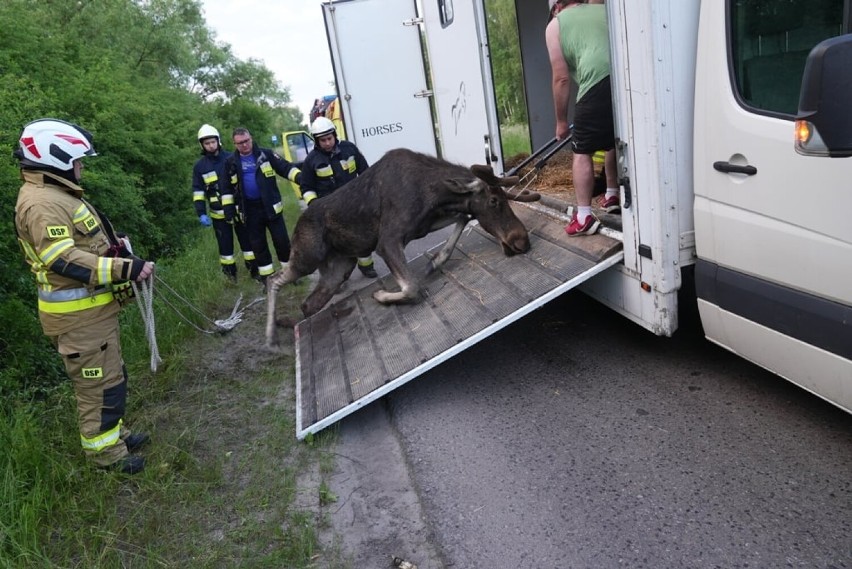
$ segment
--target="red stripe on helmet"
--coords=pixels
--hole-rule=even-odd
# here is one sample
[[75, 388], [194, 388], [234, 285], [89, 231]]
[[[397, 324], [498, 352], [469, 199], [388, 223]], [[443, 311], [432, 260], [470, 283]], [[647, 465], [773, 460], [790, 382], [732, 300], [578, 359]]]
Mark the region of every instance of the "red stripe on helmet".
[[40, 152], [38, 150], [35, 144], [33, 137], [20, 138], [20, 142], [25, 146], [27, 150], [37, 158], [41, 158]]
[[88, 148], [89, 146], [88, 142], [84, 139], [75, 136], [63, 134], [56, 134], [57, 137], [62, 139], [68, 142], [73, 145], [79, 144], [84, 146], [84, 147]]

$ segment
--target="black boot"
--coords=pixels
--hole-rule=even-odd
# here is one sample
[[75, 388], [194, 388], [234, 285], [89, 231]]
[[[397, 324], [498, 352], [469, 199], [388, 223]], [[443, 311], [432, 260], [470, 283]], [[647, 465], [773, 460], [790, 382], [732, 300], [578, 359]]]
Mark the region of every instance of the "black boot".
[[110, 465], [102, 467], [104, 469], [116, 471], [128, 475], [133, 475], [142, 472], [145, 466], [145, 462], [144, 457], [129, 455]]
[[140, 449], [148, 443], [150, 439], [149, 433], [134, 433], [124, 439], [128, 451], [132, 453]]
[[257, 263], [254, 261], [249, 261], [245, 261], [245, 265], [252, 279], [259, 280], [259, 272], [257, 267]]
[[362, 274], [367, 278], [377, 278], [377, 273], [374, 268], [373, 264], [363, 266], [365, 265], [357, 265]]
[[237, 271], [236, 266], [232, 264], [233, 265], [222, 265], [222, 270], [225, 275], [233, 282], [237, 282]]

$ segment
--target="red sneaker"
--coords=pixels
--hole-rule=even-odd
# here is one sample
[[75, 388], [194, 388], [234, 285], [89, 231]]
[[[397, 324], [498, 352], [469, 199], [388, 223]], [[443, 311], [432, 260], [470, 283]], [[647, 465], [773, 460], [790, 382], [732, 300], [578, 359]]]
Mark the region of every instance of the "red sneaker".
[[569, 224], [564, 229], [569, 236], [588, 235], [594, 234], [600, 226], [599, 220], [593, 215], [589, 215], [586, 219], [585, 223], [581, 225], [578, 220], [576, 211]]
[[607, 198], [606, 195], [602, 195], [598, 200], [598, 207], [608, 213], [614, 213], [620, 211], [621, 207], [620, 206], [619, 196], [617, 195]]

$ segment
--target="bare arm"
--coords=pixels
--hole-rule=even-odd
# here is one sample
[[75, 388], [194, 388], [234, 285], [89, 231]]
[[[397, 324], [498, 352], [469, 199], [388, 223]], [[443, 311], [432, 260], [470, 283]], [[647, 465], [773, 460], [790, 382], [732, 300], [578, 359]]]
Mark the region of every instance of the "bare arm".
[[546, 44], [552, 71], [552, 85], [556, 122], [556, 137], [560, 140], [566, 139], [570, 132], [567, 118], [570, 94], [570, 71], [563, 55], [560, 38], [558, 18], [553, 18], [547, 26], [546, 31]]

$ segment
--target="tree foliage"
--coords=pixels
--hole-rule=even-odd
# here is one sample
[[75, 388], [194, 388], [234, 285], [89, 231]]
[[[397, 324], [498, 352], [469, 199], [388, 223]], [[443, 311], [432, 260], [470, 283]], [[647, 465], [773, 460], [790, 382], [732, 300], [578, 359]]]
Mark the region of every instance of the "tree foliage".
[[[192, 165], [198, 157], [197, 130], [202, 123], [216, 124], [226, 141], [231, 128], [248, 126], [258, 139], [300, 127], [301, 113], [291, 103], [289, 88], [280, 86], [271, 71], [257, 60], [237, 60], [229, 46], [218, 42], [204, 20], [199, 0], [4, 0], [0, 5], [0, 130], [0, 155], [10, 157], [23, 124], [35, 119], [50, 116], [79, 124], [93, 132], [98, 157], [87, 159], [83, 183], [91, 202], [109, 216], [118, 229], [130, 235], [137, 250], [149, 258], [159, 258], [181, 248], [196, 224], [191, 204], [190, 179]], [[0, 241], [0, 319], [5, 331], [0, 344], [0, 396], [19, 386], [55, 381], [62, 375], [56, 364], [31, 365], [48, 359], [49, 347], [38, 331], [34, 286], [14, 237], [13, 210], [20, 182], [15, 160], [0, 160], [0, 228], [7, 237]]]
[[527, 113], [524, 95], [523, 77], [514, 0], [485, 0], [489, 45], [496, 98], [499, 106], [498, 111], [501, 124], [527, 124]]

